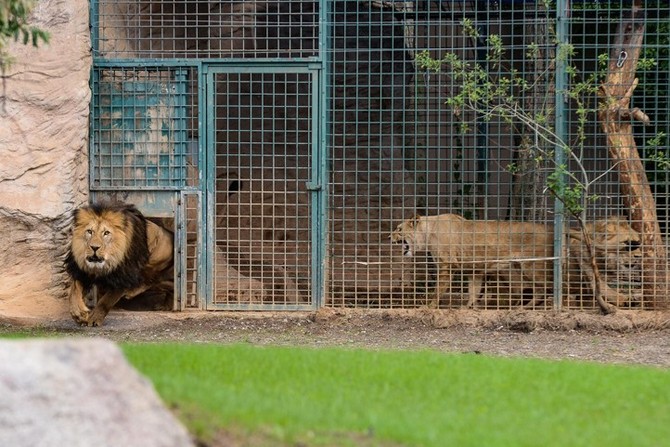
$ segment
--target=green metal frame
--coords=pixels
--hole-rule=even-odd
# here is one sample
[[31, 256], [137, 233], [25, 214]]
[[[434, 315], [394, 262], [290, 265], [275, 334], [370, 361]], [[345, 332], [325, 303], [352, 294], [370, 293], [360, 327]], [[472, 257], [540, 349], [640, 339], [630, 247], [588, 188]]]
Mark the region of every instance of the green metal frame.
[[[555, 197], [554, 204], [554, 256], [556, 260], [554, 264], [554, 273], [553, 306], [555, 310], [561, 310], [563, 290], [563, 266], [565, 237], [563, 229], [565, 225], [565, 212], [563, 203]], [[568, 83], [566, 67], [567, 61], [557, 57], [555, 85], [555, 123], [556, 135], [564, 141], [568, 138], [566, 101], [565, 90]], [[569, 0], [556, 0], [556, 32], [559, 45], [568, 43], [569, 22], [568, 17]], [[557, 166], [562, 166], [565, 162], [564, 147], [555, 147], [554, 161]], [[565, 173], [560, 181], [567, 182]]]
[[[187, 150], [186, 135], [186, 90], [187, 74], [185, 69], [179, 67], [170, 70], [173, 74], [173, 81], [171, 85], [175, 88], [174, 94], [164, 96], [172, 100], [175, 113], [173, 121], [175, 127], [172, 131], [174, 138], [174, 150], [170, 156], [171, 160], [162, 160], [166, 156], [158, 155], [159, 161], [152, 175], [145, 179], [145, 184], [124, 185], [120, 184], [107, 185], [103, 184], [93, 184], [97, 179], [98, 158], [100, 154], [95, 150], [91, 150], [91, 161], [89, 165], [89, 177], [92, 181], [91, 189], [97, 191], [169, 191], [189, 189], [186, 182], [186, 154]], [[127, 123], [135, 123], [137, 119], [136, 115], [138, 110], [148, 111], [149, 107], [157, 105], [161, 95], [157, 90], [164, 84], [153, 81], [143, 81], [137, 82], [123, 81], [123, 93], [142, 93], [145, 100], [138, 106], [134, 104], [111, 104], [111, 111], [115, 105], [124, 115], [114, 119], [109, 128], [122, 127]], [[100, 70], [108, 68], [121, 69], [134, 67], [97, 65], [93, 70], [92, 76], [93, 90], [91, 125], [91, 148], [95, 147], [94, 140], [96, 132], [92, 125], [99, 120], [98, 114], [100, 107], [98, 101], [101, 95], [100, 88]], [[107, 169], [113, 169], [118, 167], [112, 161]], [[116, 154], [110, 151], [110, 158]], [[112, 97], [120, 99], [118, 94]]]
[[[134, 187], [99, 187], [91, 186], [90, 196], [92, 201], [103, 199], [113, 199], [135, 203], [141, 211], [148, 216], [174, 219], [175, 227], [175, 268], [174, 309], [181, 310], [185, 308], [184, 300], [186, 288], [186, 260], [183, 255], [186, 243], [185, 234], [182, 234], [186, 224], [185, 210], [182, 206], [187, 195], [196, 195], [200, 198], [204, 191], [204, 182], [200, 181], [196, 187], [185, 184], [186, 172], [182, 172], [179, 176], [182, 181], [168, 187], [154, 187], [150, 186]], [[196, 69], [198, 86], [203, 86], [202, 63], [190, 60], [170, 61], [158, 60], [152, 61], [114, 60], [94, 59], [91, 80], [93, 93], [91, 107], [95, 112], [98, 93], [99, 70], [110, 69], [120, 69], [163, 68], [173, 70], [179, 86], [176, 95], [176, 107], [178, 115], [176, 133], [182, 136], [177, 139], [185, 145], [186, 96], [185, 84], [186, 69]], [[199, 291], [205, 291], [208, 276], [202, 267], [198, 270], [195, 280]], [[198, 143], [197, 163], [201, 170], [205, 165], [205, 143], [203, 138], [199, 138]], [[200, 266], [206, 266], [205, 250], [201, 243], [196, 262]], [[204, 116], [205, 106], [202, 101], [203, 96], [202, 92], [203, 88], [199, 88], [198, 116]], [[90, 147], [93, 147], [95, 133], [93, 127], [94, 119], [90, 120]], [[198, 240], [203, 242], [206, 226], [199, 228]], [[204, 125], [200, 119], [198, 125], [199, 134], [203, 135]], [[89, 171], [90, 178], [94, 179], [93, 159]], [[200, 210], [202, 214], [198, 221], [203, 222], [205, 211], [201, 205]], [[92, 16], [97, 7], [97, 1], [92, 1]], [[182, 147], [181, 156], [186, 156], [186, 147]], [[204, 296], [200, 295], [201, 307], [204, 307]], [[98, 28], [94, 27], [93, 42]]]
[[[207, 281], [206, 308], [210, 310], [312, 310], [321, 306], [325, 283], [325, 258], [327, 234], [327, 225], [326, 221], [327, 187], [328, 182], [325, 143], [322, 109], [322, 68], [320, 63], [275, 63], [255, 62], [251, 63], [206, 64], [202, 69], [205, 80], [207, 104], [215, 104], [215, 78], [217, 74], [261, 73], [265, 74], [284, 73], [305, 73], [311, 75], [312, 103], [311, 178], [306, 184], [307, 190], [311, 192], [310, 202], [311, 240], [312, 251], [311, 256], [311, 304], [305, 305], [283, 304], [214, 304], [213, 280]], [[216, 214], [214, 207], [215, 200], [216, 162], [216, 150], [206, 150], [206, 217], [207, 221], [205, 243], [206, 247], [215, 247], [214, 231], [215, 227], [214, 218]], [[216, 135], [215, 117], [210, 106], [205, 113], [206, 129], [205, 147], [212, 148], [216, 144]], [[214, 250], [207, 250], [205, 269], [210, 275], [214, 269]]]

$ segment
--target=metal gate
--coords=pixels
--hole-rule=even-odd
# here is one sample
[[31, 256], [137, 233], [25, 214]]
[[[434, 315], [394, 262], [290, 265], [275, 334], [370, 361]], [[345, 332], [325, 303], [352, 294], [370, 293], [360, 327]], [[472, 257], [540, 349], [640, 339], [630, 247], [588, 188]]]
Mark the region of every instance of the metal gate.
[[325, 147], [326, 143], [324, 35], [321, 26], [325, 21], [326, 0], [301, 0], [289, 2], [214, 2], [207, 0], [171, 2], [91, 0], [91, 36], [93, 55], [90, 173], [92, 200], [111, 198], [136, 204], [145, 214], [175, 232], [175, 309], [251, 309], [282, 310], [313, 309], [321, 304], [324, 286], [326, 183]]
[[319, 126], [320, 112], [319, 65], [264, 64], [256, 67], [247, 65], [206, 66], [207, 113], [207, 191], [206, 206], [208, 223], [207, 256], [208, 272], [211, 276], [208, 289], [206, 309], [247, 309], [284, 310], [312, 309], [319, 304], [323, 276], [321, 259], [324, 244], [322, 207], [324, 188]]

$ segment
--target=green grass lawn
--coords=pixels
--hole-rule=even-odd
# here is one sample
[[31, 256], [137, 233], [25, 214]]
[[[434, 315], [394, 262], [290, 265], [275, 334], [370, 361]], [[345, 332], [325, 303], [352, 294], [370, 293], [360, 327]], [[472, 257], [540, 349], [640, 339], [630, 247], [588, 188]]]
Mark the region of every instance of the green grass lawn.
[[358, 433], [372, 436], [377, 441], [416, 446], [659, 446], [670, 443], [670, 371], [652, 368], [490, 357], [471, 354], [450, 355], [433, 352], [384, 352], [359, 350], [175, 344], [126, 344], [123, 348], [130, 361], [153, 382], [163, 399], [179, 409], [190, 430], [207, 439], [221, 427], [240, 427], [251, 432], [262, 430], [270, 433], [283, 443], [311, 438], [310, 445], [332, 445], [333, 433]]

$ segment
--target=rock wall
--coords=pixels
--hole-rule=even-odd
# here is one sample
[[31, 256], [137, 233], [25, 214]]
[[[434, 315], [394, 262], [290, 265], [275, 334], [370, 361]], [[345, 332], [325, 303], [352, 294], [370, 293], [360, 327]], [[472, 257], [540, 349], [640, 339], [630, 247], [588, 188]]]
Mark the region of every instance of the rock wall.
[[194, 445], [185, 428], [165, 406], [151, 384], [130, 365], [119, 348], [112, 342], [100, 339], [0, 341], [0, 393], [2, 400], [0, 407], [0, 446], [35, 446], [50, 447], [94, 445], [98, 446], [189, 447]]
[[61, 269], [61, 257], [67, 234], [70, 210], [86, 200], [88, 189], [87, 179], [88, 127], [90, 92], [88, 81], [91, 64], [88, 2], [83, 0], [40, 0], [33, 12], [31, 23], [51, 33], [50, 44], [35, 48], [14, 43], [8, 48], [15, 61], [6, 73], [0, 108], [0, 239], [3, 247], [0, 261], [0, 317], [57, 315], [65, 312], [65, 279]]

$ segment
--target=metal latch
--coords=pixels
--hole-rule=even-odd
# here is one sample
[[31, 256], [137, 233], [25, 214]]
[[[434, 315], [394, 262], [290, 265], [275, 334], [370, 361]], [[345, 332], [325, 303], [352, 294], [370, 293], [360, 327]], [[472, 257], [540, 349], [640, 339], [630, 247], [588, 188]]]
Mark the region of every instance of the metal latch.
[[305, 183], [307, 190], [312, 191], [318, 191], [322, 189], [322, 185], [320, 183], [308, 181], [308, 182]]

